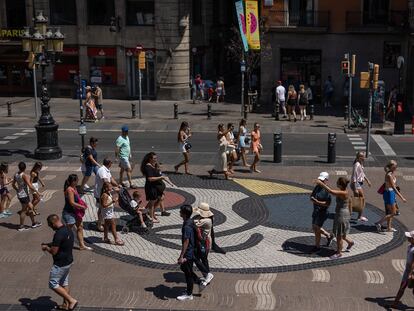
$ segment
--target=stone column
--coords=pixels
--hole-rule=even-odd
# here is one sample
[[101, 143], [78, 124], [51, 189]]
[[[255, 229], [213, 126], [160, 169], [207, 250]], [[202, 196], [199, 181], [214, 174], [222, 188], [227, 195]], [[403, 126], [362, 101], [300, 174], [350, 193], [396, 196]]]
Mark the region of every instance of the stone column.
[[157, 59], [156, 80], [157, 78], [157, 99], [166, 100], [185, 100], [190, 98], [189, 80], [190, 68], [190, 22], [191, 0], [155, 0], [155, 43]]
[[82, 0], [76, 0], [77, 20], [77, 39], [79, 51], [79, 69], [81, 73], [83, 79], [89, 80], [89, 74], [90, 76], [89, 67], [89, 61], [87, 53], [87, 44], [88, 40], [87, 33], [87, 2]]

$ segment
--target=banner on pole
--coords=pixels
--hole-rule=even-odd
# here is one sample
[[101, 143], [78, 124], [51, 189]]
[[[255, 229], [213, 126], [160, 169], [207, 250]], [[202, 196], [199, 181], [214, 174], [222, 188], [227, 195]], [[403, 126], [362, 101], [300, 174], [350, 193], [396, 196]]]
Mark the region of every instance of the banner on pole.
[[246, 35], [246, 25], [245, 14], [243, 6], [243, 1], [241, 0], [240, 1], [236, 1], [235, 4], [240, 33], [244, 49], [245, 52], [248, 52], [248, 45]]
[[246, 21], [247, 39], [248, 45], [250, 49], [255, 50], [260, 50], [260, 40], [259, 23], [258, 6], [258, 2], [255, 0], [246, 0]]

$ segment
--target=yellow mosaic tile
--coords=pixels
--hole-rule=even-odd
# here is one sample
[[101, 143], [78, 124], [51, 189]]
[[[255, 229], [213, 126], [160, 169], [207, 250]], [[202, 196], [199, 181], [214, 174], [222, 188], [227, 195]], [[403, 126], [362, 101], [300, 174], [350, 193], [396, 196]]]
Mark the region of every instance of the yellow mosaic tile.
[[248, 190], [258, 195], [274, 195], [281, 194], [304, 193], [310, 193], [310, 190], [290, 185], [273, 182], [264, 181], [260, 180], [248, 179], [239, 179], [235, 178], [232, 180]]

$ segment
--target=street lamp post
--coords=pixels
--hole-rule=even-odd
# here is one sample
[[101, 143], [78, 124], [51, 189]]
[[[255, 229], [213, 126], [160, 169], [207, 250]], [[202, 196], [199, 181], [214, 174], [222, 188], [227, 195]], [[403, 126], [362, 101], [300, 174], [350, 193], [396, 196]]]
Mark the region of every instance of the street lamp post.
[[41, 10], [34, 19], [35, 26], [31, 35], [29, 27], [27, 27], [22, 37], [22, 48], [24, 52], [34, 53], [35, 57], [35, 67], [38, 63], [41, 68], [41, 87], [40, 91], [41, 111], [41, 115], [35, 128], [37, 133], [37, 147], [34, 152], [34, 158], [43, 160], [54, 159], [62, 158], [62, 151], [58, 144], [58, 125], [53, 118], [50, 112], [50, 106], [49, 104], [50, 98], [47, 86], [46, 69], [51, 62], [54, 63], [60, 62], [59, 56], [63, 51], [63, 46], [64, 36], [60, 31], [58, 27], [54, 33], [51, 29], [47, 29], [47, 18], [43, 16]]

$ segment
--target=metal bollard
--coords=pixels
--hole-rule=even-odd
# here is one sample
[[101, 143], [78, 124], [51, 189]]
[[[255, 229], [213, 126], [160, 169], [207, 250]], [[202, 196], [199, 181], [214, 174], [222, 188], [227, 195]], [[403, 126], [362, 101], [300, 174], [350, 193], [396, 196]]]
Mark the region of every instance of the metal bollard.
[[7, 102], [7, 116], [10, 117], [12, 116], [12, 112], [11, 107], [12, 103], [11, 102]]
[[207, 119], [210, 120], [211, 120], [211, 103], [208, 103], [207, 108]]
[[274, 142], [273, 149], [274, 147], [273, 154], [274, 155], [273, 162], [276, 163], [281, 163], [282, 161], [282, 133], [274, 133]]
[[348, 118], [348, 104], [346, 104], [344, 108], [344, 120], [347, 120]]
[[174, 103], [173, 107], [174, 105], [174, 119], [178, 119], [178, 104], [176, 103]]
[[279, 113], [280, 107], [279, 100], [276, 100], [275, 103], [274, 116], [276, 121], [279, 121]]
[[246, 121], [248, 117], [248, 106], [246, 105], [244, 105], [243, 116], [243, 117]]
[[311, 120], [315, 119], [314, 118], [314, 106], [313, 102], [311, 103], [310, 103], [309, 107], [310, 113], [309, 111], [310, 119]]
[[136, 106], [135, 102], [132, 102], [131, 104], [132, 118], [136, 118]]
[[335, 163], [336, 161], [336, 133], [328, 133], [328, 158], [327, 162], [330, 163]]

